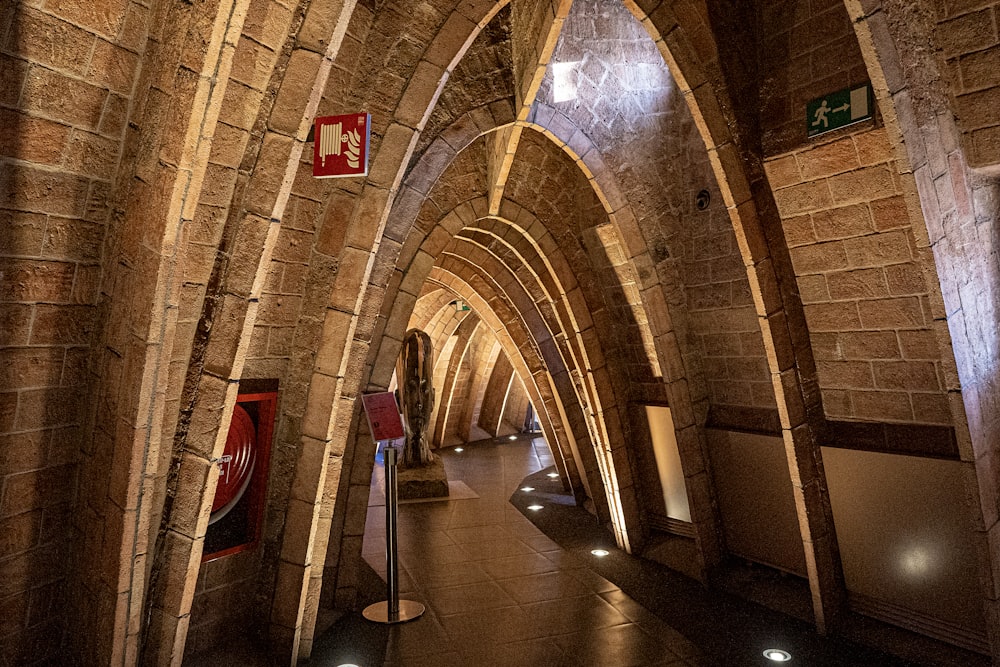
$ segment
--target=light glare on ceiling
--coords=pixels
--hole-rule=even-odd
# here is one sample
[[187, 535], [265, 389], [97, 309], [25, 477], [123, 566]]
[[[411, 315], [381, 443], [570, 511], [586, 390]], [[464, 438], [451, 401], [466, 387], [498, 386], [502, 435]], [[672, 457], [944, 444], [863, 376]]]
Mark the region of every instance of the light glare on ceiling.
[[460, 453], [464, 451], [464, 448], [460, 447], [456, 447], [454, 450], [455, 452]]
[[543, 507], [542, 505], [529, 505], [528, 507], [527, 505], [527, 509], [531, 511], [538, 511], [544, 508]]
[[591, 551], [591, 554], [597, 557], [604, 557], [609, 555], [611, 553], [607, 550], [603, 549], [595, 549]]
[[554, 103], [562, 102], [572, 100], [577, 97], [577, 82], [576, 69], [579, 64], [579, 61], [568, 62], [552, 63], [553, 82], [552, 99]]

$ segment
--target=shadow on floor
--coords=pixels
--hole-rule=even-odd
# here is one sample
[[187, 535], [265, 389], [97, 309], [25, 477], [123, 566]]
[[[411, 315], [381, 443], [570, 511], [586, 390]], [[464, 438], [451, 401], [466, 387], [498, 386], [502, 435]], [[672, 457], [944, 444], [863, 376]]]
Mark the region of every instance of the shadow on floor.
[[[853, 614], [846, 620], [843, 634], [888, 646], [896, 653], [906, 656], [906, 660], [844, 638], [819, 636], [810, 623], [726, 593], [707, 589], [695, 580], [648, 560], [632, 556], [617, 549], [611, 531], [600, 525], [594, 516], [571, 503], [569, 497], [561, 495], [561, 482], [548, 476], [552, 469], [545, 469], [528, 476], [521, 487], [534, 487], [532, 492], [515, 491], [510, 501], [549, 538], [588, 564], [593, 571], [619, 586], [621, 590], [701, 649], [713, 665], [728, 666], [776, 664], [762, 657], [764, 649], [774, 647], [784, 649], [793, 655], [793, 664], [815, 666], [885, 666], [930, 665], [944, 667], [990, 665], [985, 657]], [[611, 552], [600, 559], [590, 553], [596, 547]], [[531, 511], [528, 506], [543, 504], [544, 510]]]
[[[818, 637], [810, 623], [731, 594], [707, 589], [697, 581], [657, 563], [618, 551], [612, 533], [564, 492], [560, 479], [547, 476], [553, 471], [543, 440], [527, 438], [512, 443], [493, 441], [465, 445], [466, 455], [443, 450], [450, 477], [467, 481], [482, 497], [401, 508], [401, 596], [429, 604], [426, 615], [414, 622], [393, 626], [370, 623], [358, 612], [337, 612], [323, 620], [309, 665], [375, 667], [529, 667], [717, 666], [730, 667], [775, 665], [762, 656], [765, 648], [778, 647], [792, 653], [792, 665], [815, 667], [932, 665], [974, 667], [989, 665], [987, 659], [852, 614], [844, 632], [873, 645], [873, 632], [888, 637], [887, 644], [909, 662], [847, 639]], [[369, 508], [365, 555], [358, 572], [358, 609], [385, 599], [383, 535], [384, 507]], [[266, 659], [238, 647], [234, 651], [199, 656], [197, 666], [270, 667]], [[601, 547], [610, 553], [599, 559], [590, 552]]]

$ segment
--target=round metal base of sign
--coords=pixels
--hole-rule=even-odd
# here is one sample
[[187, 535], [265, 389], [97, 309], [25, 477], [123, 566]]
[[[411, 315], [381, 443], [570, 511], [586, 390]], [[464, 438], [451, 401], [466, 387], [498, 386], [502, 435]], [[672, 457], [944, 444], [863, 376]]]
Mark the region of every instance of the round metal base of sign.
[[370, 605], [364, 609], [363, 615], [367, 620], [379, 623], [390, 624], [400, 623], [416, 619], [424, 613], [425, 609], [424, 605], [418, 602], [406, 600], [398, 600], [399, 613], [390, 619], [389, 610], [389, 601], [383, 601]]

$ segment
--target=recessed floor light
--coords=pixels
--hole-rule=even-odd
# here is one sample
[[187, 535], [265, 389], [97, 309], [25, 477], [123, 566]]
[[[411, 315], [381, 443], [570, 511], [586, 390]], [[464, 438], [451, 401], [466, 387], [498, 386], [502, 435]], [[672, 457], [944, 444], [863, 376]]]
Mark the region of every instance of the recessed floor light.
[[603, 549], [595, 549], [591, 551], [591, 554], [597, 557], [604, 557], [609, 555], [611, 553], [607, 550]]
[[538, 511], [544, 508], [540, 505], [530, 505], [526, 507], [528, 508], [526, 509], [533, 511]]
[[460, 447], [456, 447], [454, 450], [455, 452], [460, 453], [464, 451], [464, 448]]
[[528, 486], [524, 487], [523, 486], [520, 490], [524, 492], [530, 492], [535, 490], [534, 487]]
[[559, 474], [555, 472], [552, 472], [547, 474], [547, 477], [552, 478], [558, 478], [559, 476]]
[[792, 656], [786, 651], [780, 649], [770, 648], [763, 651], [763, 656], [768, 659], [775, 662], [786, 662], [791, 660]]

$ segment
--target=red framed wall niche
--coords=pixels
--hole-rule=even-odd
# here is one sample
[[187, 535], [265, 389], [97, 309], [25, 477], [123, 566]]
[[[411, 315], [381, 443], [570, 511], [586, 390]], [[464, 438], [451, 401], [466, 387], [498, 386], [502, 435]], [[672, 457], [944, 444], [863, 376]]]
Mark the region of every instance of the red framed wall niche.
[[[271, 451], [278, 397], [276, 382], [263, 382], [257, 381], [237, 396], [237, 407], [245, 411], [255, 436], [255, 459], [248, 483], [241, 496], [226, 511], [223, 517], [210, 523], [206, 536], [202, 561], [206, 562], [258, 547], [261, 538]], [[230, 428], [230, 438], [235, 429], [248, 429], [246, 416], [234, 415]], [[226, 474], [224, 464], [220, 460], [220, 474]], [[216, 494], [223, 493], [223, 485], [220, 484]], [[268, 385], [274, 386], [274, 390], [268, 390]]]

